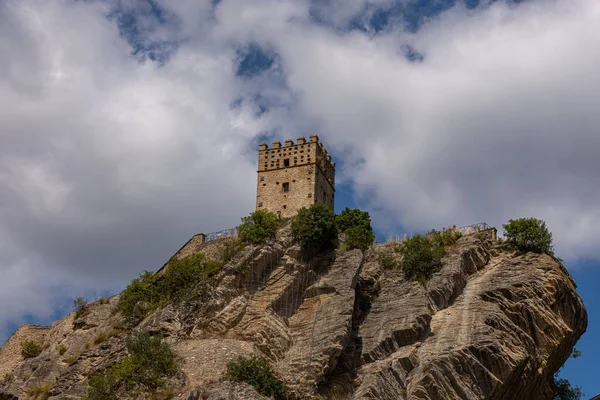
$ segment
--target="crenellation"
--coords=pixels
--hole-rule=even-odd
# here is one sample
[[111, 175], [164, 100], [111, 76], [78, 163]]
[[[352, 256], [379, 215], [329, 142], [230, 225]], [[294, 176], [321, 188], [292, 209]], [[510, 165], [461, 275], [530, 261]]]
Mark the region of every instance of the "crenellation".
[[333, 209], [334, 203], [335, 181], [335, 164], [319, 139], [317, 135], [311, 135], [308, 143], [303, 136], [298, 137], [296, 143], [291, 140], [284, 140], [284, 146], [278, 141], [274, 141], [270, 149], [266, 143], [259, 144], [257, 194], [256, 209], [267, 209], [278, 213], [283, 217], [293, 216], [300, 208], [309, 206], [316, 202], [323, 202]]

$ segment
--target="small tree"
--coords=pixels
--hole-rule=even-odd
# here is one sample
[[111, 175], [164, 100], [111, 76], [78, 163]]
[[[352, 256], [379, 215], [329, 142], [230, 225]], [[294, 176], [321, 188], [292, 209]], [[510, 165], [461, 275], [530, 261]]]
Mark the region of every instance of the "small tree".
[[518, 249], [525, 252], [545, 253], [554, 256], [554, 251], [552, 241], [552, 233], [548, 230], [544, 221], [534, 218], [519, 218], [509, 220], [509, 223], [503, 225], [504, 231], [504, 235], [509, 242], [517, 246]]
[[429, 238], [418, 234], [408, 239], [405, 243], [399, 247], [399, 251], [403, 258], [401, 264], [406, 277], [410, 279], [416, 279], [423, 284], [435, 272], [441, 268], [441, 259], [444, 254], [444, 248], [441, 246], [434, 246]]
[[336, 217], [336, 223], [339, 230], [345, 234], [344, 241], [349, 249], [358, 248], [365, 251], [373, 242], [375, 237], [371, 224], [370, 216], [368, 212], [357, 209], [351, 209], [347, 207]]
[[228, 379], [239, 382], [245, 382], [251, 385], [262, 395], [275, 398], [276, 400], [285, 398], [285, 387], [282, 381], [276, 375], [270, 363], [266, 358], [255, 355], [249, 357], [240, 356], [237, 361], [228, 363], [227, 368]]
[[307, 208], [303, 208], [299, 210], [292, 223], [292, 236], [301, 244], [302, 248], [310, 253], [316, 252], [331, 244], [337, 236], [337, 230], [334, 213], [324, 203], [316, 203]]
[[248, 216], [242, 218], [242, 224], [237, 227], [238, 232], [240, 239], [248, 241], [256, 244], [263, 243], [268, 239], [274, 237], [280, 224], [280, 219], [275, 213], [264, 210], [259, 210], [252, 213]]
[[73, 300], [72, 310], [75, 312], [75, 319], [79, 318], [85, 314], [86, 308], [88, 301], [86, 298], [82, 297], [78, 297]]

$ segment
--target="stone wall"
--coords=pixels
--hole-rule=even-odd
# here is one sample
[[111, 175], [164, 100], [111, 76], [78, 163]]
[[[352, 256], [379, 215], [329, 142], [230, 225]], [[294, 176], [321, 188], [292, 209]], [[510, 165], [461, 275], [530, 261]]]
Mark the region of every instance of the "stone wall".
[[334, 206], [335, 164], [316, 135], [311, 135], [309, 143], [302, 137], [298, 138], [296, 145], [291, 139], [286, 141], [282, 148], [280, 141], [273, 142], [271, 150], [265, 142], [259, 146], [256, 210], [264, 209], [278, 213], [284, 218], [293, 216], [301, 207], [308, 207], [316, 202], [326, 203], [332, 210]]
[[47, 335], [51, 328], [47, 326], [33, 325], [23, 325], [16, 330], [6, 341], [0, 349], [0, 381], [4, 378], [6, 374], [10, 374], [19, 364], [23, 359], [21, 352], [21, 344], [26, 341], [30, 340], [43, 345]]

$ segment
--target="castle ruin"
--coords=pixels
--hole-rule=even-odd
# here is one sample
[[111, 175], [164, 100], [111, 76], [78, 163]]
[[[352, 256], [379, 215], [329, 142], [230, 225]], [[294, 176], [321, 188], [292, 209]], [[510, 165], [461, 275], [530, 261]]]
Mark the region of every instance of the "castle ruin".
[[283, 147], [279, 141], [273, 142], [270, 149], [266, 143], [259, 144], [256, 210], [266, 210], [274, 212], [284, 218], [294, 216], [298, 210], [318, 202], [326, 204], [330, 209], [334, 210], [335, 176], [335, 164], [319, 139], [317, 135], [311, 135], [308, 142], [304, 137], [299, 137], [296, 144], [291, 140], [286, 140]]

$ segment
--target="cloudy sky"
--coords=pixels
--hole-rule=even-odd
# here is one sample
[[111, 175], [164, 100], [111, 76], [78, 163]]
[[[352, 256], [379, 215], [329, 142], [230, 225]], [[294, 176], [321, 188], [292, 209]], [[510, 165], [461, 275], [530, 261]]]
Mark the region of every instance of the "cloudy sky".
[[380, 237], [453, 224], [462, 225], [484, 221], [499, 228], [510, 218], [532, 216], [544, 219], [554, 234], [557, 251], [577, 279], [592, 320], [580, 344], [585, 356], [569, 364], [564, 372], [590, 396], [600, 391], [600, 384], [586, 365], [600, 358], [600, 350], [590, 337], [600, 332], [593, 315], [600, 317], [600, 247], [596, 245], [600, 234], [600, 76], [600, 3], [596, 0], [463, 1], [441, 0], [0, 0], [0, 309], [0, 343], [20, 322], [48, 322], [68, 311], [72, 297], [115, 293], [144, 269], [155, 270], [193, 234], [233, 227], [254, 208], [257, 143], [319, 133], [338, 163], [337, 210], [351, 204], [370, 211]]

